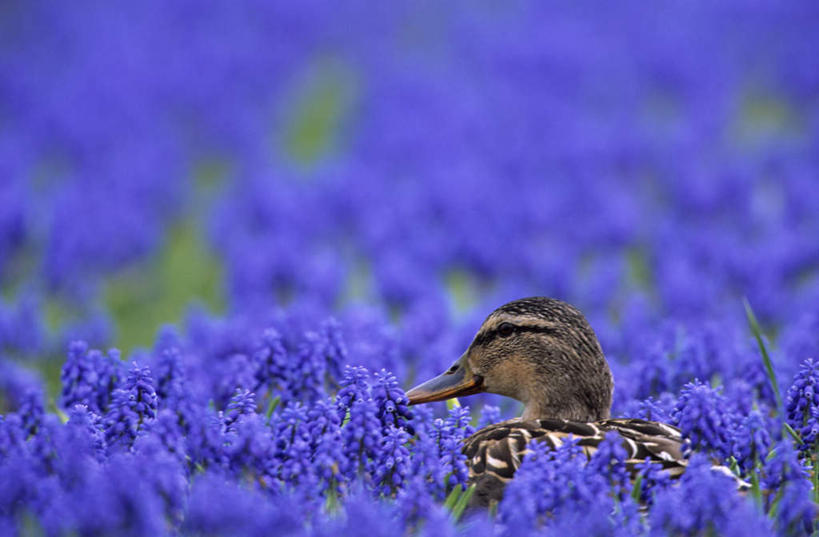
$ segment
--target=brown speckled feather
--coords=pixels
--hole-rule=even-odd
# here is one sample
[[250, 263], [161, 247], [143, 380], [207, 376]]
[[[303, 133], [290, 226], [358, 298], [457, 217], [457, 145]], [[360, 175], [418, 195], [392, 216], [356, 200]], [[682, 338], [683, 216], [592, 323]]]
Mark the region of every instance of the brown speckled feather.
[[485, 427], [465, 440], [463, 450], [469, 466], [469, 484], [477, 484], [473, 504], [484, 505], [501, 499], [505, 485], [514, 475], [527, 451], [526, 446], [531, 441], [546, 442], [554, 448], [561, 446], [568, 437], [574, 438], [589, 458], [608, 432], [613, 431], [620, 435], [627, 453], [626, 465], [634, 472], [637, 465], [648, 459], [657, 462], [673, 477], [678, 477], [685, 469], [686, 464], [682, 454], [683, 439], [678, 429], [669, 425], [637, 419], [607, 419], [589, 423], [557, 419], [522, 420], [518, 418]]

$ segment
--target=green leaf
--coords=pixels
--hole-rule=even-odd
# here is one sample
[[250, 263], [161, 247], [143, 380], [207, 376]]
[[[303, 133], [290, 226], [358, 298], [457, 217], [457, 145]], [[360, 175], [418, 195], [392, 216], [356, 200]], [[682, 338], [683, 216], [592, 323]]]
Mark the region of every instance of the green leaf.
[[463, 494], [461, 494], [452, 510], [452, 515], [455, 522], [457, 522], [461, 517], [474, 493], [475, 489], [475, 484], [471, 484], [466, 490]]
[[266, 410], [266, 420], [269, 424], [269, 422], [273, 413], [280, 403], [281, 397], [278, 395], [270, 399], [268, 406]]
[[60, 409], [57, 405], [55, 408], [55, 412], [59, 418], [61, 423], [64, 424], [69, 420], [69, 418], [62, 409]]
[[762, 493], [759, 480], [759, 475], [756, 468], [754, 468], [751, 473], [751, 494], [757, 506], [761, 506], [763, 502], [762, 501]]
[[446, 510], [452, 511], [460, 496], [463, 491], [463, 486], [455, 486], [452, 490], [447, 497], [443, 505]]
[[328, 493], [325, 499], [325, 511], [328, 513], [334, 513], [339, 512], [340, 504], [336, 490], [333, 482], [331, 482]]
[[762, 357], [767, 377], [774, 393], [778, 411], [781, 416], [784, 408], [776, 377], [771, 358], [764, 343], [760, 326], [748, 300], [744, 297], [743, 302], [747, 319], [751, 330], [758, 344]]
[[632, 499], [636, 502], [640, 502], [641, 497], [642, 493], [643, 475], [639, 474], [635, 480], [633, 486], [631, 493]]
[[798, 432], [795, 431], [787, 422], [783, 422], [783, 429], [800, 445], [805, 444]]
[[[780, 416], [784, 416], [784, 407], [775, 373], [770, 355], [765, 345], [761, 328], [748, 300], [744, 297], [743, 302], [747, 319], [751, 330], [757, 342], [761, 353], [766, 374], [775, 396], [777, 411]], [[798, 433], [789, 425], [783, 419], [783, 431], [790, 435], [798, 444], [804, 443]]]

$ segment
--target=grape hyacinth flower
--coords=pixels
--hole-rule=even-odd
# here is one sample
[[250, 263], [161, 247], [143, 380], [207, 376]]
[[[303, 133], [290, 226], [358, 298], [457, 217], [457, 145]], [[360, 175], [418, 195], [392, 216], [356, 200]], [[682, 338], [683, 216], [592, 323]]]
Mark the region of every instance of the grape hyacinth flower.
[[359, 366], [345, 366], [344, 373], [341, 382], [341, 387], [336, 396], [336, 402], [342, 417], [356, 401], [369, 398], [369, 373], [366, 368]]
[[183, 427], [180, 425], [178, 415], [171, 410], [166, 408], [158, 410], [156, 419], [146, 423], [145, 430], [146, 434], [138, 436], [134, 444], [134, 451], [138, 453], [146, 451], [152, 454], [158, 454], [160, 447], [166, 453], [176, 458], [180, 463], [184, 463], [186, 458], [185, 439], [183, 435]]
[[377, 454], [377, 458], [374, 462], [374, 468], [373, 481], [377, 492], [382, 495], [389, 496], [402, 487], [409, 474], [410, 459], [411, 455], [407, 446], [410, 436], [404, 429], [389, 425], [384, 432]]
[[281, 412], [277, 413], [271, 425], [273, 444], [273, 465], [272, 472], [285, 484], [292, 485], [311, 478], [311, 468], [309, 462], [312, 456], [310, 432], [307, 423], [307, 411], [302, 403], [294, 403], [283, 408]]
[[673, 482], [670, 476], [662, 467], [655, 462], [649, 460], [645, 460], [635, 466], [639, 482], [639, 502], [644, 505], [651, 506], [657, 493], [672, 485]]
[[498, 517], [511, 532], [532, 532], [565, 514], [578, 510], [584, 510], [589, 506], [602, 505], [604, 509], [610, 509], [614, 506], [608, 495], [607, 478], [600, 474], [588, 471], [585, 456], [575, 440], [569, 439], [561, 446], [555, 449], [543, 442], [532, 442], [529, 446], [529, 452], [512, 480], [508, 485], [498, 509]]
[[348, 416], [342, 428], [342, 436], [345, 457], [350, 463], [349, 476], [352, 480], [357, 476], [372, 476], [374, 472], [382, 437], [384, 431], [378, 416], [378, 407], [371, 397], [355, 399], [348, 411]]
[[663, 422], [670, 422], [676, 400], [673, 395], [667, 392], [663, 392], [658, 398], [650, 397], [640, 402], [637, 411], [636, 417], [647, 420]]
[[800, 369], [788, 390], [786, 404], [787, 422], [800, 436], [803, 442], [799, 447], [805, 455], [815, 454], [819, 447], [819, 360], [814, 360], [810, 358], [801, 363]]
[[43, 393], [44, 389], [40, 378], [34, 372], [11, 361], [7, 361], [0, 353], [0, 413], [4, 411], [9, 412], [15, 410], [19, 410], [28, 396], [31, 392]]
[[768, 429], [769, 424], [758, 410], [753, 410], [743, 418], [739, 425], [734, 431], [732, 441], [732, 453], [742, 471], [746, 473], [756, 466], [769, 453], [772, 442], [772, 437]]
[[72, 437], [71, 442], [75, 445], [86, 443], [78, 450], [81, 452], [87, 452], [94, 455], [100, 461], [104, 460], [106, 446], [105, 433], [101, 417], [95, 414], [84, 405], [76, 404], [68, 411], [68, 420], [66, 426], [68, 433]]
[[630, 490], [630, 476], [625, 463], [627, 456], [626, 451], [622, 444], [622, 437], [617, 433], [609, 432], [598, 446], [597, 451], [591, 456], [586, 471], [596, 473], [608, 479], [610, 487], [618, 496], [623, 501]]
[[477, 429], [479, 430], [487, 426], [501, 421], [501, 412], [500, 407], [492, 405], [484, 405], [481, 410], [481, 414], [478, 422]]
[[253, 391], [263, 393], [278, 387], [286, 394], [290, 393], [287, 384], [282, 385], [287, 379], [287, 371], [289, 367], [288, 354], [280, 334], [275, 328], [269, 328], [263, 331], [261, 347], [256, 350], [253, 355], [253, 361], [257, 364], [256, 371], [257, 384]]
[[737, 517], [751, 523], [745, 527], [762, 529], [762, 535], [771, 535], [770, 524], [751, 502], [737, 493], [735, 482], [727, 476], [712, 469], [712, 462], [704, 455], [698, 453], [691, 456], [687, 470], [680, 479], [679, 485], [666, 488], [658, 493], [648, 515], [651, 536], [680, 535], [696, 535], [704, 528], [709, 528], [718, 536], [729, 530]]
[[775, 525], [780, 535], [793, 536], [803, 536], [814, 535], [814, 527], [815, 521], [819, 526], [819, 506], [812, 501], [812, 487], [808, 480], [803, 479], [786, 483], [780, 491], [781, 497], [773, 508]]
[[782, 439], [774, 445], [770, 455], [767, 457], [762, 470], [763, 477], [761, 483], [763, 490], [772, 491], [777, 490], [786, 483], [789, 483], [807, 479], [809, 475], [808, 469], [802, 463], [798, 456], [798, 451], [794, 448], [793, 443], [786, 439]]
[[105, 417], [104, 423], [107, 443], [111, 446], [122, 443], [126, 448], [130, 448], [142, 428], [144, 423], [155, 418], [157, 407], [157, 398], [154, 387], [154, 383], [149, 367], [140, 367], [137, 363], [133, 363], [123, 387], [115, 390], [111, 407]]
[[256, 397], [254, 393], [247, 390], [237, 389], [231, 398], [224, 413], [225, 426], [230, 429], [231, 425], [244, 416], [256, 413]]
[[184, 371], [182, 365], [182, 358], [181, 353], [178, 347], [173, 346], [161, 348], [159, 356], [156, 360], [156, 364], [153, 369], [156, 382], [156, 393], [160, 406], [167, 408], [176, 408], [186, 397], [186, 391], [185, 386], [186, 380]]
[[243, 475], [255, 476], [264, 481], [268, 481], [274, 467], [273, 456], [274, 443], [271, 432], [263, 417], [255, 413], [250, 413], [239, 417], [226, 432], [224, 451], [229, 469], [238, 477]]
[[304, 523], [311, 519], [301, 505], [288, 495], [277, 498], [274, 503], [260, 493], [225, 479], [217, 474], [208, 473], [193, 480], [184, 521], [180, 529], [183, 535], [213, 535], [259, 537], [270, 534], [272, 529], [283, 535], [299, 535], [303, 529]]
[[187, 416], [188, 420], [183, 425], [183, 435], [185, 447], [191, 469], [207, 469], [211, 467], [227, 467], [227, 458], [224, 452], [225, 438], [226, 433], [223, 421], [215, 410], [201, 406], [196, 408]]
[[319, 486], [321, 492], [338, 495], [342, 486], [346, 481], [350, 464], [345, 455], [341, 426], [341, 421], [334, 403], [329, 399], [321, 399], [307, 409], [307, 426], [310, 434], [313, 466], [320, 482]]
[[27, 434], [31, 435], [36, 433], [45, 416], [43, 401], [44, 396], [40, 388], [37, 386], [28, 388], [23, 394], [21, 399], [17, 413], [22, 418], [22, 425]]
[[416, 433], [417, 438], [412, 459], [412, 475], [426, 475], [429, 491], [441, 498], [452, 487], [465, 484], [468, 477], [468, 470], [466, 464], [466, 456], [462, 453], [463, 440], [475, 431], [469, 425], [469, 407], [454, 407], [445, 419], [438, 418], [432, 419], [431, 409], [421, 408], [415, 411]]
[[319, 353], [324, 357], [328, 374], [331, 379], [340, 379], [342, 375], [342, 366], [347, 362], [347, 348], [341, 330], [341, 324], [334, 318], [329, 318], [322, 323], [319, 330]]
[[731, 436], [736, 418], [732, 413], [724, 397], [716, 390], [698, 381], [694, 381], [685, 385], [682, 389], [677, 403], [671, 415], [672, 422], [682, 430], [683, 436], [689, 439], [690, 443], [687, 447], [688, 452], [706, 450], [713, 451], [723, 458], [727, 458], [731, 452]]
[[374, 373], [374, 378], [371, 387], [372, 396], [378, 407], [378, 417], [383, 427], [405, 428], [411, 432], [410, 422], [412, 415], [408, 408], [408, 400], [403, 390], [399, 387], [398, 382], [394, 375], [383, 369]]
[[89, 350], [87, 344], [82, 341], [76, 341], [70, 344], [67, 357], [61, 372], [62, 394], [61, 402], [64, 408], [69, 408], [75, 404], [83, 404], [96, 413], [105, 413], [108, 409], [108, 405], [112, 398], [113, 391], [117, 388], [121, 380], [123, 366], [119, 359], [119, 353], [114, 349], [110, 350], [108, 354], [104, 354], [97, 350]]

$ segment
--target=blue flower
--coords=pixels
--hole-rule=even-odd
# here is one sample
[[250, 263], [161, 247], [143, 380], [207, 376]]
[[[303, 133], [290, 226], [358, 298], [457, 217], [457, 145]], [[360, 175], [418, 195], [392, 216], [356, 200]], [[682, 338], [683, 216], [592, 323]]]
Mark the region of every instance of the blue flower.
[[0, 461], [16, 454], [22, 453], [25, 448], [25, 442], [28, 436], [27, 432], [25, 431], [21, 417], [15, 413], [7, 416], [0, 415]]
[[[240, 476], [244, 473], [256, 479], [269, 480], [269, 476], [274, 472], [274, 443], [270, 428], [266, 424], [263, 417], [255, 413], [251, 413], [240, 417], [228, 430], [224, 438], [225, 443], [222, 447], [229, 467], [235, 475]], [[290, 476], [296, 480], [295, 476]]]
[[501, 412], [499, 407], [491, 405], [483, 405], [477, 427], [478, 431], [479, 430], [487, 426], [501, 421]]
[[[279, 383], [286, 381], [287, 377], [287, 371], [289, 367], [288, 354], [281, 336], [279, 332], [273, 328], [269, 328], [264, 331], [262, 338], [262, 345], [253, 353], [253, 361], [257, 364], [256, 373], [257, 384], [254, 391], [264, 388], [271, 391]], [[281, 387], [285, 393], [289, 393], [286, 385]]]
[[373, 476], [383, 433], [382, 425], [378, 417], [378, 405], [370, 398], [355, 400], [349, 408], [348, 417], [342, 428], [342, 438], [345, 456], [350, 463], [349, 478]]
[[772, 444], [772, 437], [769, 430], [770, 420], [766, 421], [763, 415], [755, 409], [742, 419], [739, 425], [733, 432], [732, 445], [732, 453], [743, 472], [748, 472], [764, 459], [768, 453]]
[[186, 463], [187, 454], [183, 427], [180, 423], [178, 416], [171, 409], [160, 409], [157, 414], [156, 419], [146, 423], [145, 430], [146, 434], [139, 435], [134, 443], [134, 451], [139, 454], [146, 454], [150, 456], [157, 456], [168, 454], [181, 463]]
[[195, 407], [193, 411], [187, 416], [188, 420], [183, 425], [183, 435], [185, 446], [185, 452], [189, 458], [189, 465], [193, 470], [200, 469], [204, 470], [213, 466], [219, 467], [227, 466], [227, 459], [224, 449], [226, 432], [223, 421], [219, 415], [211, 409], [203, 407]]
[[410, 467], [410, 453], [407, 445], [411, 436], [403, 429], [390, 425], [384, 431], [374, 464], [373, 481], [377, 490], [380, 494], [388, 496], [402, 487], [409, 473]]
[[93, 412], [102, 413], [107, 411], [112, 398], [113, 391], [118, 387], [122, 377], [122, 365], [117, 351], [113, 349], [106, 355], [96, 350], [88, 350], [88, 345], [81, 341], [75, 341], [69, 347], [68, 355], [61, 372], [62, 392], [62, 398], [61, 402], [64, 408], [69, 408], [76, 404], [82, 404], [88, 406]]
[[185, 399], [190, 397], [190, 393], [186, 388], [186, 376], [182, 364], [182, 357], [178, 347], [172, 346], [161, 350], [153, 370], [156, 381], [156, 392], [159, 405], [166, 408], [177, 408]]
[[241, 417], [250, 415], [256, 413], [256, 397], [254, 393], [247, 390], [237, 389], [229, 402], [224, 414], [225, 425], [228, 428]]
[[630, 490], [630, 475], [625, 463], [627, 456], [626, 451], [622, 444], [622, 437], [616, 433], [610, 431], [599, 445], [597, 450], [589, 460], [587, 471], [595, 472], [608, 480], [610, 488], [617, 493], [622, 501]]
[[84, 405], [78, 404], [69, 409], [66, 427], [69, 437], [67, 441], [71, 446], [71, 451], [92, 455], [100, 461], [104, 460], [106, 447], [105, 433], [101, 417], [92, 412]]
[[350, 462], [345, 455], [340, 419], [335, 406], [328, 398], [318, 401], [307, 409], [307, 426], [311, 440], [313, 469], [320, 480], [320, 487], [323, 493], [329, 489], [331, 494], [337, 494], [349, 475]]
[[281, 412], [276, 414], [276, 419], [271, 423], [274, 455], [272, 472], [286, 484], [295, 484], [304, 479], [308, 480], [312, 478], [310, 463], [312, 451], [310, 432], [307, 423], [307, 415], [305, 407], [300, 402], [286, 406]]
[[25, 391], [22, 396], [17, 413], [21, 417], [24, 430], [30, 435], [36, 433], [44, 417], [44, 413], [43, 394], [38, 387], [32, 387]]
[[326, 362], [327, 371], [331, 379], [338, 381], [342, 375], [342, 366], [347, 362], [347, 347], [341, 332], [341, 324], [334, 318], [329, 318], [321, 324], [319, 331], [319, 354], [323, 355]]
[[286, 496], [277, 497], [275, 502], [268, 497], [216, 475], [208, 473], [193, 480], [181, 532], [186, 535], [210, 534], [237, 537], [259, 537], [270, 534], [272, 528], [282, 535], [300, 535], [304, 526], [310, 519], [297, 502]]
[[21, 366], [14, 362], [0, 355], [0, 411], [10, 412], [18, 409], [25, 404], [24, 401], [29, 398], [32, 393], [40, 393], [44, 392], [43, 384], [37, 373]]
[[405, 428], [411, 431], [410, 421], [413, 417], [408, 408], [409, 401], [392, 373], [383, 370], [374, 372], [374, 377], [371, 387], [371, 395], [374, 401], [378, 406], [378, 417], [383, 427]]
[[653, 503], [655, 495], [673, 484], [672, 480], [668, 472], [663, 469], [661, 465], [647, 458], [646, 460], [634, 466], [639, 477], [640, 483], [639, 487], [640, 491], [639, 499], [641, 503], [649, 506]]
[[760, 528], [766, 533], [765, 529], [770, 527], [762, 513], [756, 510], [751, 501], [737, 494], [735, 481], [723, 474], [712, 469], [712, 464], [704, 455], [696, 454], [691, 457], [687, 470], [681, 478], [678, 486], [669, 487], [658, 492], [648, 516], [650, 535], [689, 535], [696, 534], [704, 528], [709, 528], [716, 534], [722, 534], [727, 528], [731, 528], [735, 519], [740, 518], [754, 522], [748, 528]]
[[346, 366], [340, 383], [341, 387], [336, 396], [336, 401], [342, 416], [347, 412], [354, 402], [366, 399], [370, 397], [369, 390], [369, 373], [366, 368], [359, 366]]
[[813, 492], [811, 484], [805, 479], [800, 479], [785, 484], [778, 493], [781, 497], [773, 508], [775, 524], [780, 535], [795, 536], [812, 535], [815, 530], [816, 521], [819, 514], [819, 506], [812, 500]]
[[149, 368], [133, 363], [123, 387], [114, 391], [111, 407], [105, 417], [104, 422], [107, 443], [111, 446], [122, 443], [127, 449], [131, 446], [142, 428], [144, 423], [155, 418], [157, 407], [157, 398]]
[[449, 487], [466, 484], [468, 477], [468, 470], [466, 466], [466, 457], [462, 451], [464, 439], [473, 433], [474, 429], [469, 425], [470, 415], [468, 407], [453, 407], [445, 420], [435, 419], [430, 430], [426, 431], [436, 443], [439, 461], [446, 473], [450, 476], [448, 482], [444, 482], [444, 486]]
[[665, 391], [657, 398], [650, 397], [640, 402], [636, 417], [643, 419], [663, 422], [667, 422], [671, 421], [671, 417], [676, 401], [673, 395]]
[[761, 483], [763, 489], [770, 491], [778, 490], [785, 483], [805, 480], [809, 474], [808, 469], [803, 465], [798, 456], [798, 453], [793, 444], [789, 439], [783, 439], [776, 443], [771, 450], [771, 454], [767, 456], [762, 470], [763, 476]]
[[683, 436], [689, 440], [690, 444], [686, 447], [686, 451], [712, 450], [722, 458], [727, 458], [731, 452], [731, 436], [737, 418], [731, 412], [730, 408], [720, 392], [698, 381], [684, 385], [682, 389], [677, 403], [672, 413], [672, 422], [682, 430]]
[[787, 393], [786, 406], [787, 421], [800, 436], [803, 442], [800, 448], [804, 453], [808, 454], [819, 449], [819, 360], [814, 360], [809, 358], [803, 362]]
[[561, 516], [591, 505], [602, 505], [605, 510], [614, 507], [608, 495], [608, 483], [602, 475], [586, 470], [587, 459], [575, 440], [569, 439], [560, 448], [554, 449], [546, 443], [533, 442], [528, 446], [529, 452], [524, 459], [513, 480], [508, 484], [498, 510], [498, 517], [513, 531], [532, 531], [548, 523], [552, 518], [559, 520]]

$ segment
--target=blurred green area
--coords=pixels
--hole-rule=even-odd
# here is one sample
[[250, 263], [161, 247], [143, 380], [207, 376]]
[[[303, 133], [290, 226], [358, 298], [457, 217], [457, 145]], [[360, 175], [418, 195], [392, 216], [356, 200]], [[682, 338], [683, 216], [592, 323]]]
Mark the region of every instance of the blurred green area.
[[164, 246], [154, 257], [113, 276], [106, 281], [103, 293], [103, 301], [116, 326], [116, 347], [126, 353], [137, 347], [150, 345], [159, 327], [164, 324], [179, 322], [190, 304], [197, 303], [216, 313], [224, 312], [226, 301], [223, 282], [224, 270], [222, 262], [206, 245], [194, 219], [188, 219], [175, 224], [169, 229]]
[[334, 58], [321, 58], [315, 64], [308, 67], [303, 75], [298, 77], [289, 94], [284, 100], [285, 111], [284, 115], [285, 123], [282, 130], [281, 151], [286, 157], [301, 167], [309, 168], [331, 155], [342, 150], [342, 142], [358, 93], [358, 81], [353, 70], [346, 63]]

